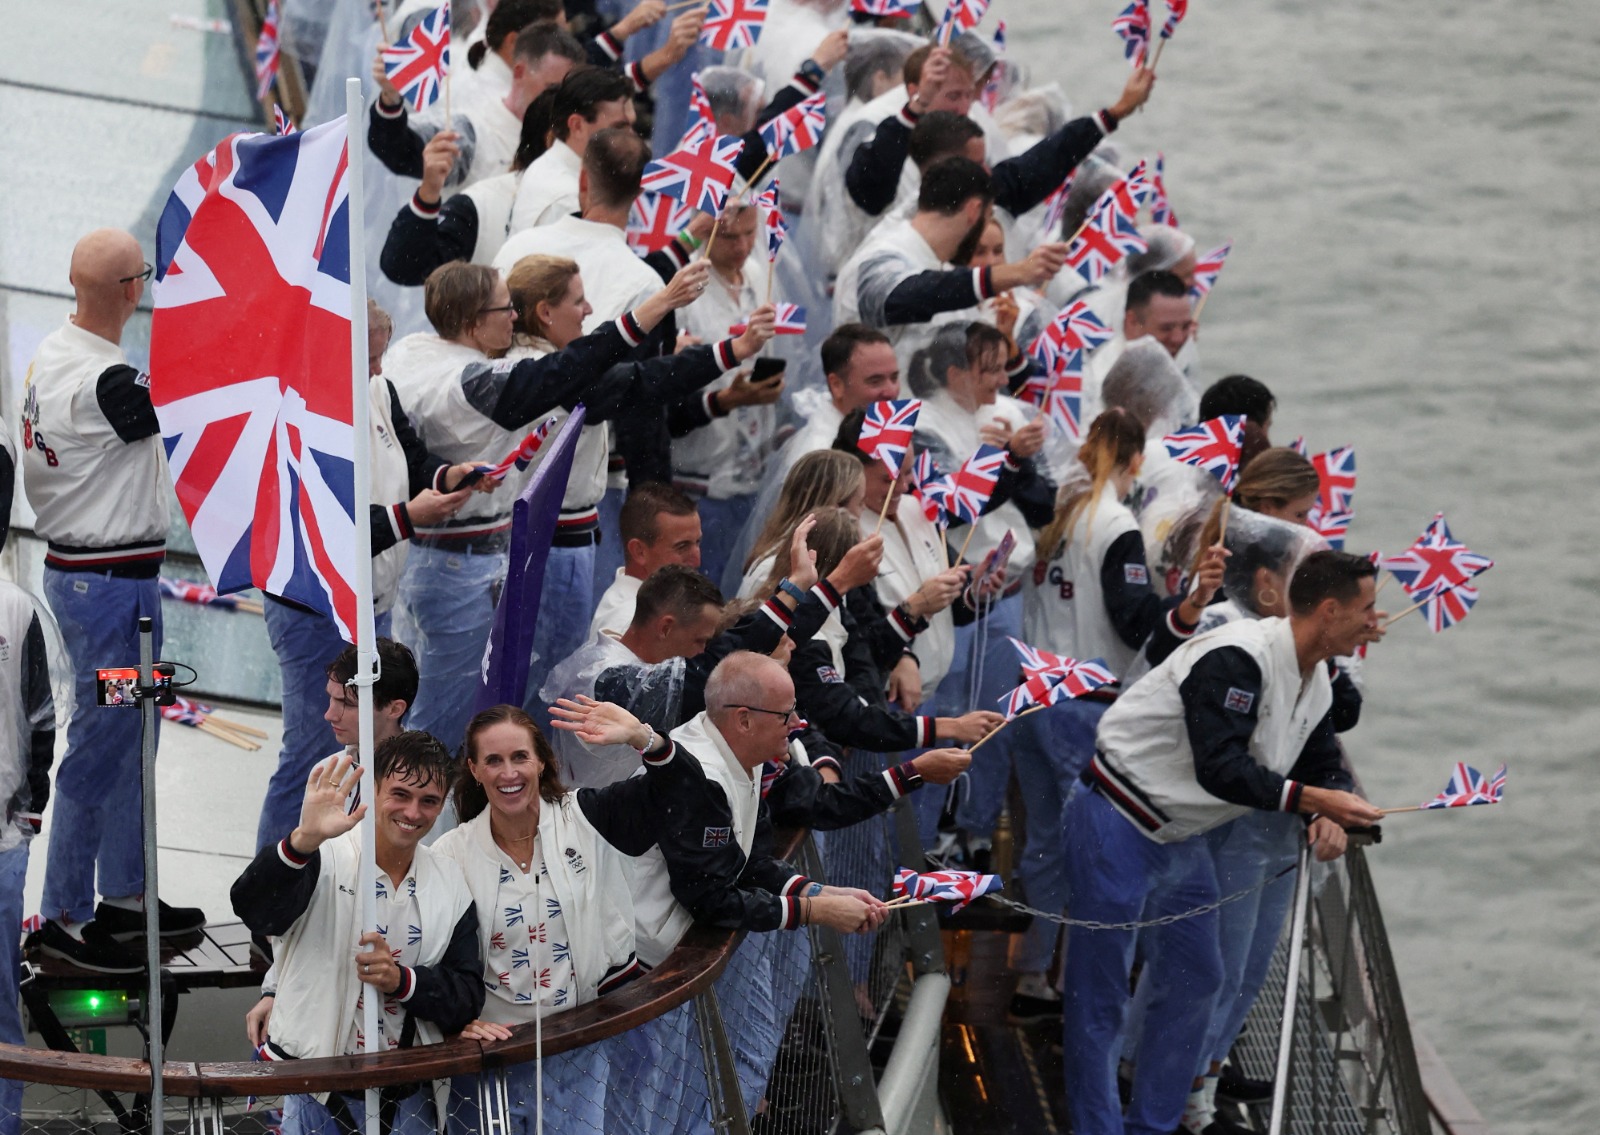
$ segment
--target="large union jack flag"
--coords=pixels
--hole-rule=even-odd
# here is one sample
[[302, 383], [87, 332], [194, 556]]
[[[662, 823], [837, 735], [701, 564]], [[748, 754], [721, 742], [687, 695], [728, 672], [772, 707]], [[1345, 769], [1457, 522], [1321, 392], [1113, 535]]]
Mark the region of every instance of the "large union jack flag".
[[818, 143], [826, 125], [826, 95], [819, 91], [760, 126], [760, 135], [766, 147], [769, 161], [776, 162], [792, 154], [811, 148]]
[[1115, 197], [1109, 189], [1102, 197], [1070, 247], [1066, 262], [1088, 284], [1096, 283], [1122, 259], [1131, 253], [1145, 251], [1147, 246], [1130, 217], [1119, 208]]
[[958, 912], [977, 899], [1003, 889], [1003, 881], [996, 875], [957, 870], [941, 870], [918, 873], [903, 867], [897, 870], [893, 884], [893, 895], [898, 898], [952, 903], [952, 913]]
[[1062, 310], [1029, 346], [1028, 351], [1048, 371], [1057, 372], [1073, 352], [1091, 351], [1108, 342], [1115, 336], [1113, 330], [1096, 316], [1085, 301], [1077, 300]]
[[1487, 779], [1476, 769], [1464, 763], [1459, 762], [1455, 765], [1445, 789], [1430, 800], [1422, 804], [1422, 808], [1429, 810], [1485, 804], [1502, 803], [1506, 779], [1506, 767], [1503, 763], [1493, 776]]
[[944, 527], [944, 520], [949, 496], [952, 490], [950, 479], [939, 470], [931, 452], [925, 449], [918, 453], [913, 465], [913, 475], [910, 491], [917, 500], [924, 516], [929, 522]]
[[683, 147], [647, 164], [641, 182], [641, 190], [672, 197], [700, 211], [715, 214], [721, 212], [736, 172], [735, 164], [745, 144], [739, 138], [729, 135], [708, 137], [696, 145]]
[[693, 218], [695, 209], [671, 197], [655, 193], [641, 193], [634, 201], [630, 209], [625, 236], [630, 247], [641, 256], [664, 249], [684, 230]]
[[271, 87], [278, 71], [280, 62], [279, 13], [277, 0], [269, 0], [268, 8], [259, 33], [255, 51], [255, 75], [257, 83], [257, 101], [265, 98]]
[[898, 477], [911, 444], [922, 403], [919, 399], [875, 401], [867, 410], [858, 439], [858, 448], [869, 457], [882, 461], [894, 477]]
[[1342, 547], [1342, 541], [1353, 518], [1353, 496], [1356, 484], [1356, 464], [1354, 447], [1346, 445], [1317, 455], [1309, 460], [1318, 473], [1319, 487], [1315, 504], [1307, 519], [1308, 524], [1326, 538], [1333, 547]]
[[1151, 18], [1148, 0], [1134, 0], [1115, 16], [1111, 27], [1123, 41], [1125, 56], [1132, 66], [1140, 66], [1147, 50], [1151, 33]]
[[1065, 699], [1074, 698], [1117, 681], [1116, 677], [1107, 669], [1103, 659], [1080, 662], [1071, 658], [1043, 651], [1009, 636], [1007, 637], [1020, 656], [1023, 682], [1000, 700], [1005, 703], [1005, 714], [1009, 719], [1031, 707], [1051, 705]]
[[387, 78], [414, 109], [420, 110], [434, 102], [439, 96], [451, 63], [450, 4], [446, 2], [423, 18], [400, 43], [383, 47], [380, 54]]
[[951, 477], [951, 490], [946, 507], [953, 518], [969, 524], [975, 524], [992, 497], [1005, 461], [1005, 450], [982, 443], [975, 453], [962, 464]]
[[1206, 294], [1212, 289], [1224, 266], [1227, 258], [1231, 251], [1232, 241], [1230, 240], [1197, 260], [1194, 275], [1194, 283], [1190, 293], [1192, 297], [1197, 298]]
[[1151, 216], [1153, 223], [1168, 225], [1175, 228], [1179, 227], [1179, 220], [1170, 203], [1164, 179], [1164, 154], [1159, 152], [1149, 181], [1151, 192], [1150, 202]]
[[1469, 582], [1494, 565], [1488, 557], [1473, 552], [1452, 536], [1443, 515], [1439, 512], [1412, 546], [1399, 555], [1380, 558], [1378, 566], [1394, 575], [1411, 598], [1420, 603], [1432, 630], [1439, 632], [1464, 619], [1478, 598], [1478, 589]]
[[1217, 479], [1226, 493], [1232, 492], [1237, 479], [1243, 439], [1245, 417], [1241, 415], [1224, 415], [1165, 436], [1162, 440], [1168, 452], [1176, 461], [1203, 469]]
[[329, 614], [348, 640], [356, 629], [354, 439], [350, 352], [349, 211], [344, 117], [289, 137], [235, 134], [180, 177], [158, 223], [151, 349], [151, 396], [161, 424], [174, 487], [207, 572], [223, 594], [252, 586]]
[[768, 0], [710, 0], [708, 12], [699, 41], [714, 50], [733, 50], [753, 46], [760, 37], [768, 11]]

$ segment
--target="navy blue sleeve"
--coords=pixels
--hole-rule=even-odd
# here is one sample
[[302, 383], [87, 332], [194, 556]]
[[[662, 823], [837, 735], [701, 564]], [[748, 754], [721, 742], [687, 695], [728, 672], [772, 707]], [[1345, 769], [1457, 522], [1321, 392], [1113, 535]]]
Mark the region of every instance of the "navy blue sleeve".
[[1263, 682], [1259, 666], [1245, 650], [1226, 645], [1205, 653], [1198, 659], [1179, 688], [1198, 783], [1208, 793], [1230, 803], [1270, 811], [1297, 811], [1300, 784], [1260, 765], [1248, 751], [1257, 722]]
[[1330, 713], [1333, 728], [1336, 733], [1347, 732], [1359, 723], [1364, 697], [1348, 673], [1330, 662], [1333, 703]]
[[423, 153], [426, 142], [409, 128], [407, 109], [404, 103], [395, 111], [387, 115], [380, 110], [380, 100], [373, 103], [369, 110], [368, 147], [386, 168], [400, 176], [420, 179], [423, 174]]
[[1056, 486], [1040, 469], [1032, 458], [1018, 458], [1008, 452], [1007, 458], [990, 499], [984, 510], [985, 514], [994, 511], [1007, 502], [1014, 503], [1032, 528], [1042, 528], [1050, 523], [1055, 513]]
[[886, 325], [925, 323], [940, 314], [972, 307], [994, 294], [989, 278], [990, 269], [955, 268], [946, 270], [929, 270], [906, 277], [891, 288], [884, 302], [884, 321]]
[[380, 269], [389, 280], [405, 286], [421, 286], [434, 269], [447, 262], [471, 259], [476, 249], [478, 233], [478, 218], [474, 201], [467, 193], [457, 193], [431, 209], [415, 198], [400, 209], [392, 223], [380, 255]]
[[151, 401], [148, 375], [126, 364], [118, 364], [104, 370], [96, 382], [96, 398], [101, 412], [121, 440], [130, 444], [162, 433]]
[[1068, 175], [1090, 154], [1104, 137], [1094, 117], [1083, 117], [1071, 121], [1020, 155], [1000, 162], [991, 171], [995, 203], [1017, 217], [1035, 207], [1060, 186]]
[[901, 113], [882, 119], [873, 136], [855, 149], [845, 173], [845, 186], [852, 200], [869, 215], [879, 216], [894, 202], [909, 149], [909, 143], [914, 123]]
[[[234, 912], [253, 932], [269, 936], [280, 936], [286, 933], [309, 907], [320, 873], [320, 849], [302, 857], [288, 847], [286, 836], [278, 842], [262, 848], [231, 887], [230, 898]], [[290, 860], [299, 860], [304, 865], [291, 867]]]
[[1354, 779], [1344, 760], [1344, 754], [1336, 737], [1331, 710], [1313, 730], [1289, 774], [1292, 781], [1317, 787], [1347, 791], [1354, 791]]
[[1146, 646], [1148, 660], [1152, 666], [1159, 664], [1179, 645], [1193, 635], [1195, 627], [1180, 622], [1175, 611], [1182, 601], [1182, 596], [1162, 600], [1151, 587], [1142, 536], [1138, 530], [1132, 530], [1117, 538], [1107, 550], [1100, 572], [1100, 582], [1108, 617], [1119, 638], [1130, 650]]

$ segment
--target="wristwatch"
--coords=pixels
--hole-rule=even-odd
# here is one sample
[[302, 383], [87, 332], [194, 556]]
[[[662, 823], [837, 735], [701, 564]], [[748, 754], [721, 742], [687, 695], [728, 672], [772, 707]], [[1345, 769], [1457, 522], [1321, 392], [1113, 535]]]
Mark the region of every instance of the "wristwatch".
[[797, 604], [804, 602], [806, 595], [799, 587], [787, 578], [782, 578], [777, 585], [779, 590], [794, 599]]
[[823, 884], [813, 881], [807, 887], [803, 892], [803, 896], [813, 898], [819, 896], [823, 890]]
[[820, 87], [826, 79], [826, 72], [814, 59], [808, 58], [800, 66], [799, 73], [812, 83]]

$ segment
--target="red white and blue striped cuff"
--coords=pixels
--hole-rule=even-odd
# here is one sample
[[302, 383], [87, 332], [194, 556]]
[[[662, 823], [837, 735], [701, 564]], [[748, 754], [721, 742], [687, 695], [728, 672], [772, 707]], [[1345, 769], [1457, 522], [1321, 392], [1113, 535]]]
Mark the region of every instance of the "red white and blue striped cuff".
[[388, 506], [386, 514], [397, 540], [410, 539], [414, 532], [405, 503], [401, 502]]
[[15, 818], [28, 826], [33, 833], [38, 834], [42, 829], [42, 814], [33, 812], [22, 812], [16, 814]]
[[936, 729], [936, 718], [928, 716], [918, 716], [913, 719], [916, 727], [916, 738], [913, 747], [918, 748], [932, 747], [937, 742]]
[[605, 31], [596, 36], [594, 40], [595, 44], [606, 57], [614, 63], [621, 58], [623, 51], [621, 43], [611, 35], [610, 31]]
[[287, 866], [296, 870], [304, 868], [310, 861], [310, 856], [303, 855], [293, 848], [288, 837], [284, 837], [280, 842], [277, 849], [281, 861]]
[[686, 266], [692, 258], [693, 250], [684, 246], [681, 239], [686, 234], [686, 230], [668, 244], [662, 251], [673, 263], [679, 269]]
[[793, 624], [793, 617], [791, 613], [783, 604], [778, 601], [776, 596], [771, 596], [762, 605], [761, 610], [783, 630], [787, 631]]
[[613, 969], [598, 982], [596, 988], [597, 993], [602, 995], [622, 986], [645, 972], [645, 968], [635, 955], [631, 955], [626, 963]]
[[638, 347], [648, 335], [634, 314], [630, 311], [619, 316], [615, 322], [619, 333], [629, 347]]
[[676, 754], [676, 746], [670, 737], [663, 734], [658, 734], [667, 742], [666, 746], [658, 752], [640, 754], [645, 765], [651, 767], [661, 767], [671, 763]]
[[913, 778], [915, 774], [912, 765], [908, 762], [885, 770], [882, 775], [891, 792], [892, 798], [897, 800], [914, 789], [915, 785]]
[[1193, 637], [1198, 628], [1198, 624], [1191, 625], [1184, 622], [1177, 616], [1177, 607], [1174, 607], [1167, 612], [1167, 621], [1169, 629], [1176, 637], [1183, 638]]
[[898, 605], [889, 612], [889, 622], [891, 626], [904, 643], [909, 643], [915, 638], [917, 631], [913, 617], [904, 611], [903, 606]]
[[407, 966], [400, 966], [400, 983], [394, 992], [388, 996], [402, 1002], [408, 1001], [416, 990], [416, 981], [413, 969]]
[[703, 408], [708, 417], [715, 418], [725, 416], [729, 411], [719, 409], [719, 405], [715, 399], [716, 390], [707, 390], [702, 394], [701, 399]]
[[414, 214], [426, 220], [433, 220], [437, 218], [442, 207], [442, 200], [429, 204], [420, 199], [420, 190], [414, 193], [409, 203], [410, 207]]
[[997, 294], [992, 283], [992, 268], [972, 268], [974, 292], [979, 302], [993, 297]]
[[1108, 116], [1104, 110], [1096, 112], [1090, 116], [1103, 135], [1108, 135], [1116, 129], [1116, 123]]
[[406, 118], [407, 109], [404, 100], [394, 108], [387, 107], [381, 97], [374, 103], [374, 109], [379, 116], [388, 119]]
[[636, 93], [643, 94], [649, 89], [649, 83], [639, 62], [625, 64], [623, 71], [625, 75], [634, 86]]
[[719, 341], [713, 345], [713, 353], [721, 372], [726, 372], [735, 368], [740, 364], [733, 346], [734, 340], [730, 338]]
[[1009, 471], [1016, 472], [1022, 468], [1020, 462], [1012, 451], [1007, 447], [1003, 452], [1003, 465]]
[[788, 85], [795, 87], [803, 94], [808, 97], [817, 93], [821, 88], [820, 84], [816, 83], [802, 71], [794, 73]]
[[441, 465], [436, 471], [432, 479], [431, 486], [434, 490], [441, 493], [445, 492], [444, 485], [445, 478], [451, 466], [449, 465]]
[[910, 101], [906, 102], [896, 116], [897, 120], [909, 129], [914, 129], [920, 120], [921, 115], [911, 109]]
[[830, 614], [840, 606], [841, 597], [838, 591], [825, 579], [821, 579], [811, 588], [811, 593], [821, 601], [824, 607]]
[[802, 875], [796, 874], [785, 883], [779, 894], [784, 910], [784, 916], [779, 929], [793, 929], [802, 925], [802, 912], [799, 891], [809, 886], [810, 880]]
[[1304, 785], [1291, 779], [1286, 778], [1280, 791], [1279, 810], [1286, 812], [1298, 812]]
[[1008, 377], [1015, 377], [1023, 373], [1028, 369], [1030, 361], [1026, 353], [1019, 351], [1015, 359], [1008, 365], [1007, 370]]
[[842, 777], [843, 769], [841, 762], [835, 757], [830, 754], [821, 754], [811, 760], [811, 768], [818, 770], [829, 768]]

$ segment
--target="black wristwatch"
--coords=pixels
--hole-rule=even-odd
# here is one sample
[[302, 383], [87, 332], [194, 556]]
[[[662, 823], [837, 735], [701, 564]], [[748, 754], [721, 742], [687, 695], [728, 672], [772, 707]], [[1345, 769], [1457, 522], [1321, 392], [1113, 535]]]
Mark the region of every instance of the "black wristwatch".
[[807, 58], [800, 66], [799, 73], [816, 86], [820, 87], [824, 83], [826, 76], [825, 70], [813, 59]]

